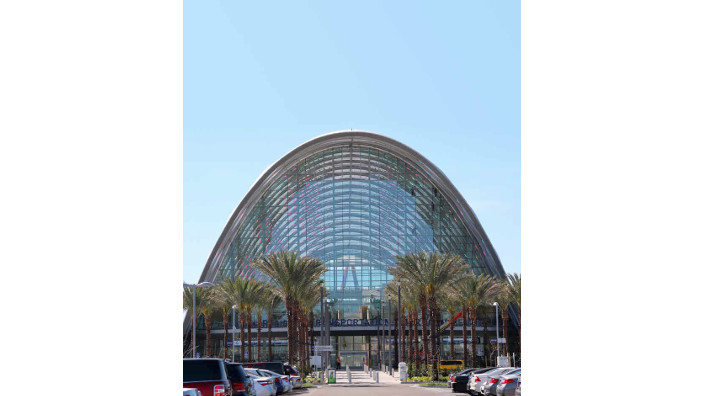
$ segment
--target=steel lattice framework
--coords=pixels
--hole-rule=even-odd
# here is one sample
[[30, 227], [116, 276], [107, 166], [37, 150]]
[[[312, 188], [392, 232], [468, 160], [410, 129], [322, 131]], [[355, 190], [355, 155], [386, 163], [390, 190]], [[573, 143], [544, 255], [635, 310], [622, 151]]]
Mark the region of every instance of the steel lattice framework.
[[301, 145], [277, 161], [260, 176], [231, 216], [209, 258], [199, 281], [214, 281], [239, 273], [251, 277], [262, 277], [249, 264], [259, 256], [281, 250], [291, 250], [322, 259], [328, 269], [325, 278], [326, 286], [345, 317], [357, 317], [361, 305], [369, 304], [391, 278], [387, 269], [395, 264], [395, 255], [421, 251], [449, 252], [459, 254], [476, 273], [486, 273], [504, 277], [504, 271], [494, 249], [469, 205], [442, 172], [420, 154], [399, 142], [375, 133], [360, 131], [343, 131], [323, 135]]

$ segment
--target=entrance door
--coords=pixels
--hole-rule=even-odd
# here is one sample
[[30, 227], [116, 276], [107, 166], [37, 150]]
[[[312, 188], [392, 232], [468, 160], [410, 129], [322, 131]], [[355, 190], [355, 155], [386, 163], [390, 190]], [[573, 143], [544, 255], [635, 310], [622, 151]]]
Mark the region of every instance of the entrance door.
[[367, 351], [341, 351], [341, 370], [345, 369], [345, 366], [348, 365], [352, 369], [363, 369], [364, 360], [367, 355]]

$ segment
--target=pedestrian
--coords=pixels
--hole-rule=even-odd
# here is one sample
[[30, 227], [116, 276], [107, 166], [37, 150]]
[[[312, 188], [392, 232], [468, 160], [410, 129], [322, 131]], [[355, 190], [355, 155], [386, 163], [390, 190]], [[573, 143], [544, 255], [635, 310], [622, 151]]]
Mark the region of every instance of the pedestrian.
[[336, 360], [336, 370], [339, 370], [340, 369], [341, 361], [340, 356], [338, 356]]

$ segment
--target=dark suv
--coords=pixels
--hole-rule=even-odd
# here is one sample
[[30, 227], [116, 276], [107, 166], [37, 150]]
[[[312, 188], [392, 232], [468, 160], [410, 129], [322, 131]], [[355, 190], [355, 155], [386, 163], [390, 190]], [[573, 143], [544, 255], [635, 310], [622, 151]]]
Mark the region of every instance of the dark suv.
[[201, 392], [202, 396], [233, 396], [231, 382], [228, 377], [224, 361], [222, 359], [208, 358], [199, 359], [183, 358], [183, 388], [196, 388]]
[[249, 396], [254, 394], [253, 385], [252, 381], [240, 363], [236, 363], [226, 362], [225, 364], [228, 377], [230, 380], [232, 387], [234, 396]]

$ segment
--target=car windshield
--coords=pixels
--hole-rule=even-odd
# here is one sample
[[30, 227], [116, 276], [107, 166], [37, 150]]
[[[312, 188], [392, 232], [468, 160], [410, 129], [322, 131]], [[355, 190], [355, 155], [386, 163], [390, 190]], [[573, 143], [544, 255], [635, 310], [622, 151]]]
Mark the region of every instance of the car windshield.
[[252, 376], [261, 377], [261, 376], [256, 370], [250, 369], [246, 369], [246, 372]]
[[208, 381], [215, 381], [223, 379], [220, 367], [220, 362], [216, 360], [183, 360], [183, 382]]
[[504, 374], [505, 376], [510, 375], [520, 375], [521, 373], [521, 369], [517, 369], [510, 371]]

